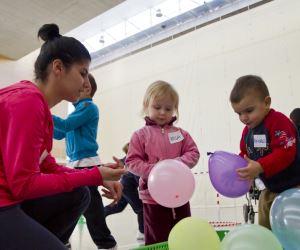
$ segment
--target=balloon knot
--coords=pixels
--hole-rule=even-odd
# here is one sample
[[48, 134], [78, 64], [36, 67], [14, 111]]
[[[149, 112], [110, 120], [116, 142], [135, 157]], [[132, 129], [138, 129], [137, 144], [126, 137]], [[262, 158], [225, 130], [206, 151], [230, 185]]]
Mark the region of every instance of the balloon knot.
[[210, 154], [214, 154], [211, 152], [207, 152], [207, 156], [212, 155]]

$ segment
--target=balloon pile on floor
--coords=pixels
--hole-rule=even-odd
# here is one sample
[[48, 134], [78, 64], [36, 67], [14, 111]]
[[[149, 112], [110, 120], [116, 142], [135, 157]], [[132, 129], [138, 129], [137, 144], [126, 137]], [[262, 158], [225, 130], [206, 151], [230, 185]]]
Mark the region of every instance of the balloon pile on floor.
[[208, 222], [202, 219], [192, 217], [186, 218], [180, 221], [174, 226], [169, 235], [168, 242], [169, 250], [181, 250], [185, 249], [194, 250], [275, 250], [300, 250], [300, 188], [292, 188], [281, 193], [276, 197], [272, 205], [270, 213], [271, 231], [259, 225], [253, 224], [244, 224], [236, 227], [226, 234], [223, 240], [220, 242], [217, 232], [214, 229]]
[[252, 224], [245, 224], [237, 227], [228, 233], [227, 233], [225, 237], [221, 242], [215, 229], [206, 221], [198, 218], [190, 217], [180, 221], [174, 226], [169, 235], [168, 242], [169, 250], [181, 250], [185, 249], [192, 250], [260, 250], [282, 250], [281, 244], [271, 231], [261, 226]]

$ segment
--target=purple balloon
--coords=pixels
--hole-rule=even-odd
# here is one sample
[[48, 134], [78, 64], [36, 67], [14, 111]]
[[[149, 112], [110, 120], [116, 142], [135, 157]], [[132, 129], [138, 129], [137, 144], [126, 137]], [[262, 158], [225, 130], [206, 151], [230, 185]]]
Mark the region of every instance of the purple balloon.
[[216, 151], [210, 156], [208, 166], [209, 164], [209, 174], [211, 182], [214, 187], [218, 192], [224, 196], [228, 197], [233, 198], [239, 197], [245, 195], [249, 190], [251, 185], [251, 181], [246, 181], [240, 180], [237, 174], [236, 170], [243, 167], [247, 166], [247, 161], [238, 155], [223, 151]]

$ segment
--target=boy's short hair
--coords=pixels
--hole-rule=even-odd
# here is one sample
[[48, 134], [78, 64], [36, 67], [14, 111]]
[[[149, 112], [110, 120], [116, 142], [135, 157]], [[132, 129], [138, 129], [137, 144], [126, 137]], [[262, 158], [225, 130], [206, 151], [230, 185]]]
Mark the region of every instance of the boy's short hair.
[[97, 90], [97, 85], [94, 77], [89, 73], [88, 76], [91, 87], [91, 96], [92, 98]]
[[230, 95], [230, 102], [233, 103], [239, 103], [245, 96], [251, 92], [255, 92], [256, 96], [257, 94], [261, 100], [264, 100], [268, 95], [269, 97], [269, 92], [267, 86], [261, 77], [254, 75], [246, 75], [237, 79], [233, 88]]
[[125, 154], [129, 153], [128, 152], [129, 147], [129, 143], [126, 143], [123, 147], [122, 149]]
[[300, 108], [295, 108], [290, 114], [290, 119], [292, 120], [295, 125], [299, 127], [300, 125]]

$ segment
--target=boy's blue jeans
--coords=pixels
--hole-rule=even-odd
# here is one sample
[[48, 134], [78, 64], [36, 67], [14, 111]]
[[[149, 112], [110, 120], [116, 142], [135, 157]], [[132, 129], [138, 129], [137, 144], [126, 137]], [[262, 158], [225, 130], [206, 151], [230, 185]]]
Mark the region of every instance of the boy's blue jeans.
[[139, 181], [139, 177], [129, 172], [128, 174], [122, 176], [121, 181], [121, 182], [123, 186], [123, 194], [120, 200], [116, 205], [112, 206], [106, 206], [104, 210], [105, 212], [105, 216], [107, 216], [113, 214], [118, 213], [124, 210], [128, 203], [132, 208], [133, 210], [137, 215], [139, 231], [144, 234], [144, 227], [143, 210], [143, 206], [142, 202], [139, 198], [138, 189]]

